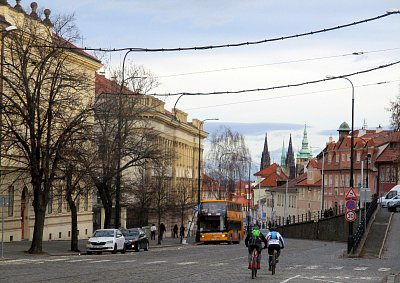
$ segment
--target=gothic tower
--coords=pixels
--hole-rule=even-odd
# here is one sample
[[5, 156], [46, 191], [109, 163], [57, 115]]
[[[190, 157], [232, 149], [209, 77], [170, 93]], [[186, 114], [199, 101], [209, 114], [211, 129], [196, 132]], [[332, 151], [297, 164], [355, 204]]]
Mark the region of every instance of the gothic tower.
[[308, 162], [312, 157], [312, 154], [310, 149], [308, 140], [307, 133], [306, 125], [305, 125], [303, 134], [302, 147], [297, 154], [296, 163], [296, 171], [297, 175], [298, 175], [304, 172], [304, 169]]
[[283, 143], [281, 155], [281, 161], [280, 165], [283, 167], [287, 166], [286, 165], [286, 153], [285, 148], [284, 141], [283, 139]]
[[267, 167], [271, 165], [270, 154], [268, 150], [267, 133], [265, 135], [264, 148], [262, 154], [260, 166], [260, 170]]
[[290, 135], [289, 144], [287, 154], [286, 163], [286, 167], [289, 173], [289, 179], [294, 179], [296, 176], [296, 171], [294, 154], [292, 145], [292, 141], [291, 134]]

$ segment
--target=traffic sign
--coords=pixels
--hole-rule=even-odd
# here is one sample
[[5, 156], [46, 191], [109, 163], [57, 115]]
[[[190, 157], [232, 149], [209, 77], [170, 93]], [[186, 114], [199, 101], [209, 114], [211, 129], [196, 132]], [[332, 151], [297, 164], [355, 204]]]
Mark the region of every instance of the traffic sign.
[[349, 222], [351, 222], [355, 221], [357, 217], [356, 218], [356, 213], [353, 211], [347, 211], [345, 215], [345, 219]]
[[350, 211], [351, 211], [355, 210], [357, 205], [355, 200], [351, 199], [350, 199], [346, 201], [346, 209]]
[[347, 191], [347, 192], [345, 196], [346, 199], [350, 199], [357, 198], [357, 195], [352, 187]]

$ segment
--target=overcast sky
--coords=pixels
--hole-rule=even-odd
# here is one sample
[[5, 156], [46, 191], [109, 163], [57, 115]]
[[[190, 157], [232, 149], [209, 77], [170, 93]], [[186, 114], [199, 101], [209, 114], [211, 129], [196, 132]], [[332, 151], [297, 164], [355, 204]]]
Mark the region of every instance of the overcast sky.
[[[161, 48], [189, 47], [241, 43], [295, 35], [343, 25], [385, 14], [387, 10], [400, 8], [400, 1], [376, 0], [266, 0], [262, 1], [250, 0], [202, 0], [141, 0], [37, 0], [39, 7], [51, 9], [52, 14], [75, 13], [76, 22], [83, 37], [80, 46], [95, 48], [122, 48], [126, 47]], [[127, 62], [142, 65], [157, 76], [161, 85], [152, 92], [159, 93], [233, 91], [268, 88], [296, 84], [323, 79], [328, 75], [338, 76], [357, 72], [400, 61], [400, 13], [369, 22], [318, 34], [246, 46], [196, 51], [129, 53]], [[351, 84], [343, 78], [319, 83], [273, 90], [208, 96], [182, 97], [176, 106], [189, 114], [189, 119], [219, 118], [219, 122], [205, 121], [207, 131], [212, 132], [220, 125], [226, 125], [243, 134], [250, 149], [255, 163], [259, 163], [266, 131], [273, 161], [279, 162], [283, 142], [287, 145], [291, 133], [295, 152], [300, 148], [304, 125], [307, 124], [309, 142], [315, 155], [325, 144], [331, 135], [337, 141], [337, 129], [344, 120], [351, 126]], [[386, 109], [399, 93], [400, 63], [390, 67], [349, 77], [354, 86], [354, 129], [364, 126], [370, 129], [389, 126], [390, 114]], [[121, 65], [124, 52], [107, 54], [107, 59], [114, 65]], [[168, 109], [172, 108], [178, 98], [174, 96], [165, 99]], [[21, 4], [26, 8], [30, 3], [23, 0]], [[351, 55], [355, 52], [364, 52], [360, 55]], [[15, 5], [14, 1], [9, 0], [10, 5]]]

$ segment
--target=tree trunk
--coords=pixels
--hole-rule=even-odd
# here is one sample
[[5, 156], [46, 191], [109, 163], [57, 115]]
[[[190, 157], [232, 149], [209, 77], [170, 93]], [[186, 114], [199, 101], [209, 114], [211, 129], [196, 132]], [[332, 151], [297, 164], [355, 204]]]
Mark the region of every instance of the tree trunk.
[[110, 228], [111, 224], [112, 207], [112, 204], [111, 206], [109, 205], [105, 205], [104, 208], [105, 215], [104, 216], [104, 229], [106, 229]]
[[34, 209], [35, 213], [35, 217], [34, 228], [33, 236], [30, 248], [27, 253], [34, 254], [39, 254], [43, 253], [42, 247], [45, 216], [46, 205], [42, 205], [39, 207], [35, 207]]
[[80, 251], [78, 247], [78, 235], [77, 212], [76, 205], [72, 198], [71, 194], [67, 194], [67, 201], [70, 208], [71, 214], [71, 251], [79, 252]]

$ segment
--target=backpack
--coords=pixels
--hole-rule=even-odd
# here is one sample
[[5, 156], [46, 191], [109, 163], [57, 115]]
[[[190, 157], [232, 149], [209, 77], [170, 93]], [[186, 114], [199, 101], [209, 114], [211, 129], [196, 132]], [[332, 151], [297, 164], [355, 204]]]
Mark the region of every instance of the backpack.
[[261, 238], [259, 237], [251, 237], [249, 240], [249, 245], [252, 246], [258, 246], [262, 244]]
[[271, 234], [271, 239], [278, 239], [277, 232], [276, 231], [272, 231]]

